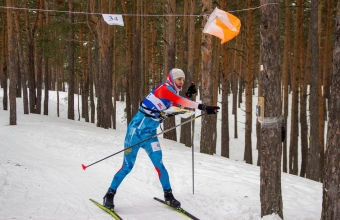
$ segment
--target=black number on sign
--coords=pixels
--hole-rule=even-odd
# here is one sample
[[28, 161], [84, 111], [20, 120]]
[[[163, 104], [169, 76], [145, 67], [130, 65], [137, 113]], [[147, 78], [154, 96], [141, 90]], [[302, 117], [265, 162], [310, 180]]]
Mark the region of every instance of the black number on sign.
[[118, 21], [118, 18], [116, 17], [109, 16], [109, 21], [114, 21], [112, 20]]

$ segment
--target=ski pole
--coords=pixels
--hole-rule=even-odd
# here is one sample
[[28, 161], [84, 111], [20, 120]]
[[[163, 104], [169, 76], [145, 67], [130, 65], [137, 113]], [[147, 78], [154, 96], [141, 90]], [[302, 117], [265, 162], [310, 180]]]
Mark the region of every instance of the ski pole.
[[195, 117], [194, 117], [187, 121], [170, 128], [152, 136], [136, 143], [131, 146], [130, 146], [119, 151], [106, 157], [99, 160], [91, 164], [87, 165], [82, 164], [82, 169], [85, 170], [86, 170], [86, 168], [109, 158], [115, 155], [124, 151], [140, 144], [153, 138], [165, 133], [178, 127], [185, 124], [195, 120], [200, 117], [204, 115], [205, 114], [202, 114]]

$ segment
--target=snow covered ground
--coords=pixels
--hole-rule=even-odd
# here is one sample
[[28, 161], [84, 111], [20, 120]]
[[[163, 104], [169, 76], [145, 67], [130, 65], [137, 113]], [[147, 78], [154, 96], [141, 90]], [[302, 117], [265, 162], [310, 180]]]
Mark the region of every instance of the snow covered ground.
[[[99, 128], [83, 120], [78, 121], [77, 102], [75, 106], [76, 121], [67, 120], [67, 107], [66, 93], [61, 93], [60, 118], [56, 113], [56, 92], [50, 92], [49, 116], [31, 114], [24, 115], [22, 109], [22, 98], [17, 98], [17, 126], [9, 126], [9, 111], [4, 111], [2, 105], [3, 92], [0, 88], [0, 219], [111, 219], [113, 218], [90, 202], [89, 197], [100, 202], [111, 182], [113, 176], [122, 164], [122, 153], [82, 170], [81, 164], [90, 164], [122, 149], [126, 126], [126, 122], [123, 113], [125, 103], [118, 103], [117, 130]], [[163, 161], [169, 173], [174, 195], [182, 203], [182, 207], [199, 218], [205, 220], [252, 220], [261, 219], [260, 200], [260, 172], [259, 167], [242, 162], [244, 147], [244, 113], [241, 108], [238, 113], [239, 121], [239, 139], [233, 139], [233, 117], [230, 117], [231, 159], [218, 156], [221, 149], [217, 149], [217, 155], [212, 156], [199, 153], [199, 138], [195, 135], [194, 195], [192, 177], [192, 150], [177, 142], [159, 138], [163, 151]], [[116, 210], [124, 220], [188, 219], [152, 199], [154, 196], [163, 198], [163, 192], [156, 172], [146, 153], [141, 149], [138, 155], [135, 167], [123, 182], [118, 190], [115, 198]], [[322, 184], [304, 178], [282, 173], [282, 183], [284, 216], [285, 220], [320, 220], [322, 200]], [[253, 129], [253, 160], [256, 165], [257, 159], [255, 129]], [[278, 216], [271, 215], [262, 218], [268, 220], [278, 220]], [[196, 122], [196, 132], [200, 130], [200, 118]]]

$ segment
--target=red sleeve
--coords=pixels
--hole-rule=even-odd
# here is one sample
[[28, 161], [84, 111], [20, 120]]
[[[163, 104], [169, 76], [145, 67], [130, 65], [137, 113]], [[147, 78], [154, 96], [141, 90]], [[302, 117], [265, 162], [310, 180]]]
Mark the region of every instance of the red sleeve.
[[187, 99], [183, 97], [179, 96], [179, 95], [172, 91], [164, 84], [163, 85], [157, 88], [154, 92], [154, 94], [156, 97], [166, 99], [173, 102], [174, 104], [179, 105], [183, 108], [185, 107], [190, 108], [198, 108], [198, 103]]

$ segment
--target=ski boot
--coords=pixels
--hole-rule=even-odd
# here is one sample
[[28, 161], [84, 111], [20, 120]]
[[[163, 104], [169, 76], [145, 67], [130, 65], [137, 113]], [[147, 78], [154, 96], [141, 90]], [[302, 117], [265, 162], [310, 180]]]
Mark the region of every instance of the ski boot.
[[103, 205], [108, 208], [112, 210], [114, 209], [114, 197], [116, 193], [116, 190], [112, 190], [110, 187], [107, 192], [103, 198]]
[[172, 191], [170, 188], [169, 190], [165, 190], [164, 193], [164, 199], [167, 204], [175, 208], [180, 208], [181, 204], [178, 200], [175, 199], [172, 193]]

